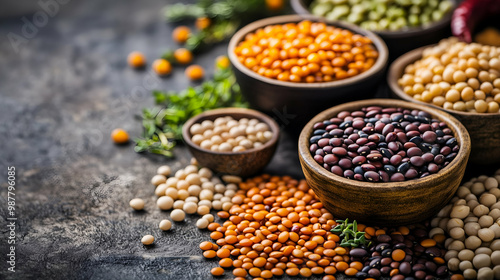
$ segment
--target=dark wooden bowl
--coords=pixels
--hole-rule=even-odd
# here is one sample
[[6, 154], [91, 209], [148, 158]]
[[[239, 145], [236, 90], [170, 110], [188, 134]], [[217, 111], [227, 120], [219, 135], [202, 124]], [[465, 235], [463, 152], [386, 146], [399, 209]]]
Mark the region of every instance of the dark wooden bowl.
[[465, 126], [469, 133], [471, 138], [472, 148], [470, 159], [471, 162], [477, 164], [489, 164], [500, 163], [500, 113], [474, 113], [449, 110], [443, 108], [432, 104], [419, 101], [404, 93], [397, 80], [403, 75], [405, 67], [410, 64], [421, 58], [423, 50], [429, 46], [411, 51], [400, 57], [392, 63], [387, 77], [389, 86], [393, 94], [398, 98], [415, 103], [421, 104], [442, 110], [452, 115], [460, 121]]
[[[381, 37], [387, 45], [389, 49], [390, 61], [394, 60], [399, 56], [409, 51], [418, 47], [438, 42], [440, 40], [451, 35], [450, 25], [451, 21], [452, 12], [449, 12], [440, 20], [425, 26], [408, 28], [403, 30], [391, 31], [372, 31]], [[291, 5], [296, 14], [307, 15], [311, 14], [309, 7], [313, 0], [291, 0]], [[456, 7], [456, 1], [454, 1], [455, 5]]]
[[385, 43], [373, 33], [362, 29], [354, 25], [343, 23], [336, 23], [332, 25], [369, 37], [379, 53], [379, 57], [374, 65], [368, 70], [356, 76], [343, 80], [320, 83], [297, 83], [281, 81], [262, 76], [245, 67], [238, 59], [234, 51], [235, 47], [242, 41], [247, 34], [268, 25], [296, 22], [306, 19], [314, 21], [322, 21], [318, 18], [310, 16], [287, 15], [268, 18], [254, 22], [240, 29], [230, 40], [228, 48], [228, 55], [232, 63], [236, 78], [243, 94], [252, 107], [277, 117], [276, 119], [288, 129], [296, 128], [296, 132], [300, 132], [300, 128], [315, 114], [334, 105], [349, 101], [358, 100], [373, 97], [377, 86], [383, 78], [388, 58], [388, 52]]
[[[299, 156], [301, 165], [307, 181], [324, 205], [335, 217], [355, 219], [360, 222], [365, 222], [370, 224], [393, 225], [410, 224], [425, 220], [433, 215], [443, 207], [451, 199], [458, 187], [464, 174], [470, 150], [470, 140], [469, 135], [464, 126], [452, 116], [442, 111], [413, 103], [398, 100], [386, 99], [373, 99], [347, 103], [334, 107], [322, 112], [313, 118], [304, 128], [299, 138]], [[313, 131], [313, 126], [316, 122], [325, 120], [337, 115], [340, 111], [354, 111], [367, 106], [398, 107], [421, 110], [429, 113], [435, 118], [446, 122], [454, 134], [460, 145], [460, 149], [456, 157], [452, 162], [437, 173], [426, 177], [402, 182], [375, 183], [352, 180], [334, 174], [325, 169], [314, 160], [309, 150], [309, 138]]]
[[[242, 108], [222, 108], [207, 111], [193, 117], [186, 122], [183, 127], [182, 132], [184, 140], [188, 147], [191, 153], [198, 161], [202, 166], [207, 167], [216, 172], [222, 174], [236, 175], [246, 177], [255, 174], [264, 168], [270, 161], [276, 149], [280, 132], [278, 124], [272, 119], [266, 115], [255, 110]], [[189, 129], [194, 123], [200, 123], [204, 120], [213, 120], [222, 116], [230, 116], [237, 120], [244, 118], [255, 118], [262, 122], [266, 123], [271, 129], [273, 136], [270, 140], [260, 147], [251, 149], [241, 152], [216, 152], [202, 148], [191, 141], [192, 136]]]

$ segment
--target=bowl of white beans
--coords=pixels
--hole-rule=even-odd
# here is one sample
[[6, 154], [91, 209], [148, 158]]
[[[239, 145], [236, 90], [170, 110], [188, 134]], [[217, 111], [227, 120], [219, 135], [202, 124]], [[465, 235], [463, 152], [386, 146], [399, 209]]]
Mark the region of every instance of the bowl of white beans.
[[449, 113], [459, 120], [467, 129], [471, 138], [472, 148], [469, 161], [478, 164], [491, 164], [500, 163], [500, 48], [473, 43], [469, 44], [459, 42], [454, 38], [442, 40], [439, 44], [419, 48], [404, 54], [392, 63], [387, 77], [389, 86], [393, 94], [401, 99], [434, 107]]
[[222, 174], [238, 175], [244, 177], [252, 175], [263, 169], [270, 161], [275, 152], [279, 136], [279, 126], [272, 118], [260, 112], [251, 109], [241, 108], [222, 108], [204, 112], [188, 120], [183, 127], [183, 138], [190, 151], [202, 166], [209, 168], [215, 172]]

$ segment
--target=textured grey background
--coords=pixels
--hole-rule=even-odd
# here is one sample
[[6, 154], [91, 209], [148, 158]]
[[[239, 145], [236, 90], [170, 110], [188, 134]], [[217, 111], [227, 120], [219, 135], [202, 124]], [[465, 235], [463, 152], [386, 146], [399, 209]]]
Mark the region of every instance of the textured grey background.
[[[109, 138], [110, 131], [118, 126], [128, 130], [132, 138], [141, 135], [141, 124], [135, 118], [142, 108], [153, 104], [151, 89], [180, 90], [191, 84], [183, 75], [184, 67], [177, 67], [171, 76], [163, 79], [157, 77], [148, 70], [136, 71], [126, 66], [126, 55], [135, 49], [145, 53], [149, 63], [160, 55], [164, 49], [178, 47], [171, 39], [172, 26], [164, 22], [159, 10], [169, 1], [134, 1], [130, 0], [86, 1], [71, 0], [61, 5], [53, 17], [35, 19], [40, 25], [32, 37], [22, 41], [16, 53], [8, 37], [10, 32], [23, 36], [24, 18], [32, 22], [41, 8], [35, 1], [3, 1], [0, 5], [0, 184], [0, 279], [211, 279], [209, 271], [217, 263], [204, 260], [198, 248], [200, 241], [209, 240], [209, 231], [201, 231], [191, 224], [197, 217], [188, 217], [184, 223], [175, 223], [173, 230], [165, 233], [157, 229], [158, 222], [169, 215], [156, 209], [153, 186], [148, 183], [159, 165], [166, 164], [176, 170], [188, 164], [190, 156], [185, 147], [175, 148], [176, 160], [155, 156], [136, 154], [132, 146], [114, 146]], [[8, 273], [6, 261], [7, 247], [6, 208], [7, 166], [16, 166], [17, 264], [15, 273]], [[266, 171], [275, 174], [288, 174], [297, 177], [302, 176], [297, 156], [295, 139], [283, 133], [277, 153]], [[211, 74], [214, 57], [226, 53], [226, 45], [215, 46], [210, 52], [196, 56], [194, 62], [203, 65]], [[131, 211], [128, 202], [132, 197], [141, 197], [146, 199], [146, 211], [140, 213]], [[144, 234], [153, 234], [156, 238], [155, 245], [147, 249], [139, 241]], [[229, 270], [223, 278], [231, 278]]]

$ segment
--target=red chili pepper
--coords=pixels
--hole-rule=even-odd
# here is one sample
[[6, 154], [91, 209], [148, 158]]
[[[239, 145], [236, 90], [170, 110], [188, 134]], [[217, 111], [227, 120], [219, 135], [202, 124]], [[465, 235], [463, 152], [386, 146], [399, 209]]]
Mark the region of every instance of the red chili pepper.
[[453, 35], [459, 38], [459, 39], [468, 43], [472, 42], [472, 33], [477, 24], [482, 20], [488, 17], [496, 14], [500, 14], [500, 0], [464, 0], [454, 12], [452, 16], [451, 27]]

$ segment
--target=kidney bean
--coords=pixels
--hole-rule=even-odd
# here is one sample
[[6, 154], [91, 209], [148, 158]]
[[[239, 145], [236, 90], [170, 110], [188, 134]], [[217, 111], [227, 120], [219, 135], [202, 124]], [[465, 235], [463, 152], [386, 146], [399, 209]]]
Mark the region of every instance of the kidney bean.
[[[336, 117], [314, 124], [313, 132], [310, 138], [310, 151], [317, 162], [336, 174], [357, 180], [375, 181], [401, 181], [426, 176], [437, 172], [451, 162], [459, 151], [458, 141], [453, 137], [452, 130], [448, 128], [446, 124], [435, 119], [431, 119], [428, 113], [415, 110], [410, 110], [398, 108], [384, 108], [380, 110], [370, 110], [363, 108], [354, 112], [340, 112]], [[332, 168], [336, 165], [340, 168]]]

